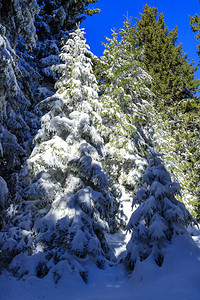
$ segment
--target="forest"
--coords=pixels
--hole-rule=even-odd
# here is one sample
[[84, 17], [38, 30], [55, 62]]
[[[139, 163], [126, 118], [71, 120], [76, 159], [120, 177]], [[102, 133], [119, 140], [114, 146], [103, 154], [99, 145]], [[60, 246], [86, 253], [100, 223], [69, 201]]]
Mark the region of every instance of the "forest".
[[[173, 294], [172, 299], [187, 299], [196, 300], [200, 295], [198, 283], [189, 279], [200, 275], [200, 235], [198, 223], [200, 219], [200, 79], [194, 78], [197, 69], [184, 52], [182, 45], [177, 43], [178, 27], [170, 31], [165, 23], [164, 16], [157, 8], [146, 5], [134, 23], [127, 15], [120, 29], [112, 30], [111, 38], [106, 38], [103, 55], [99, 57], [92, 53], [85, 37], [85, 32], [81, 25], [85, 18], [94, 18], [101, 11], [90, 7], [96, 0], [0, 0], [0, 285], [3, 299], [33, 299], [130, 299], [135, 292], [135, 299], [154, 299], [140, 293], [140, 282], [151, 286], [151, 273], [154, 280], [161, 276], [166, 283], [187, 271], [189, 275], [180, 281], [180, 291], [186, 294]], [[40, 286], [54, 284], [56, 292], [30, 298], [26, 293], [22, 296], [16, 286], [31, 285], [31, 281]], [[102, 280], [102, 288], [107, 280], [120, 285], [120, 292], [126, 291], [123, 297], [114, 292], [112, 297], [107, 286], [99, 297], [89, 296], [84, 287], [95, 285]], [[200, 38], [200, 17], [198, 13], [190, 18], [190, 25], [196, 39]], [[176, 255], [185, 262], [171, 275]], [[161, 283], [160, 295], [149, 289], [155, 299], [167, 299]], [[73, 292], [62, 290], [68, 281], [74, 288]], [[129, 288], [123, 283], [129, 284], [132, 277], [133, 287]], [[57, 294], [59, 283], [63, 298]], [[79, 287], [83, 297], [76, 294]], [[200, 56], [200, 43], [196, 50]]]

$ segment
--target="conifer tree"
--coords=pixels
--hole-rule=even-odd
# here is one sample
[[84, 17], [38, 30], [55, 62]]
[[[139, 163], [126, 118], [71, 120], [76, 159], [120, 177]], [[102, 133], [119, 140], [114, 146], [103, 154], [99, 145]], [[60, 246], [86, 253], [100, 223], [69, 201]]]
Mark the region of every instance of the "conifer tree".
[[40, 7], [40, 12], [36, 16], [35, 26], [37, 31], [38, 40], [37, 43], [37, 47], [34, 52], [36, 57], [35, 63], [37, 67], [38, 71], [42, 77], [39, 82], [42, 86], [33, 98], [34, 99], [38, 99], [38, 95], [40, 97], [39, 102], [43, 96], [43, 98], [48, 97], [51, 92], [55, 92], [54, 87], [55, 83], [57, 80], [57, 74], [50, 67], [59, 63], [59, 58], [58, 56], [62, 47], [68, 38], [69, 32], [75, 29], [76, 24], [80, 23], [85, 19], [87, 15], [92, 15], [99, 12], [99, 9], [91, 9], [87, 7], [98, 0], [86, 0], [82, 1], [78, 0], [59, 0], [53, 1], [43, 0], [45, 1], [37, 0]]
[[182, 44], [176, 45], [178, 28], [177, 27], [173, 30], [169, 32], [169, 31], [165, 24], [163, 14], [158, 15], [158, 10], [147, 5], [145, 5], [143, 9], [143, 13], [140, 14], [141, 19], [136, 19], [137, 22], [136, 27], [136, 34], [138, 41], [138, 45], [144, 48], [144, 62], [147, 72], [152, 76], [154, 83], [152, 86], [152, 91], [161, 99], [158, 108], [161, 107], [161, 110], [166, 104], [171, 107], [183, 99], [190, 98], [196, 93], [199, 84], [198, 80], [194, 79], [194, 73], [196, 70], [187, 58], [187, 54], [183, 54]]
[[[195, 36], [197, 40], [197, 42], [200, 38], [200, 16], [199, 14], [195, 14], [195, 16], [190, 16], [190, 23], [193, 33], [196, 33], [196, 36]], [[200, 55], [200, 45], [199, 43], [197, 47], [198, 53], [199, 57]]]
[[94, 3], [99, 0], [58, 0], [54, 1], [44, 0], [38, 0], [38, 4], [40, 5], [41, 9], [40, 14], [37, 15], [36, 20], [36, 26], [38, 31], [38, 35], [40, 40], [50, 39], [52, 35], [57, 39], [62, 39], [66, 38], [66, 33], [76, 28], [76, 24], [81, 23], [86, 17], [88, 15], [92, 16], [92, 15], [101, 11], [96, 8], [88, 8], [89, 5]]
[[18, 170], [21, 166], [28, 150], [31, 146], [30, 139], [31, 141], [31, 130], [28, 123], [36, 121], [34, 114], [27, 112], [30, 103], [24, 96], [19, 86], [16, 74], [20, 73], [17, 63], [16, 53], [12, 48], [8, 39], [6, 36], [6, 29], [0, 24], [0, 68], [1, 72], [0, 79], [0, 141], [1, 147], [0, 174], [4, 179], [8, 180], [12, 172]]
[[[92, 73], [92, 67], [88, 47], [85, 43], [83, 29], [77, 28], [63, 47], [60, 57], [63, 63], [54, 67], [61, 75], [56, 85], [57, 91], [55, 95], [41, 102], [38, 107], [48, 112], [41, 118], [41, 127], [35, 139], [35, 146], [32, 153], [20, 174], [18, 192], [18, 203], [8, 209], [10, 213], [10, 219], [0, 236], [0, 242], [3, 252], [15, 257], [10, 265], [10, 269], [17, 276], [34, 275], [43, 278], [51, 268], [56, 283], [62, 274], [62, 265], [71, 272], [79, 272], [86, 282], [87, 270], [83, 267], [87, 262], [92, 261], [102, 268], [107, 259], [115, 259], [106, 241], [104, 233], [109, 230], [114, 232], [116, 225], [113, 214], [114, 208], [113, 198], [109, 191], [109, 183], [101, 167], [101, 160], [103, 160], [103, 141], [93, 125], [101, 121], [98, 111], [99, 107], [98, 96], [98, 87], [95, 77]], [[35, 262], [35, 267], [32, 271], [28, 264], [20, 264], [23, 259], [29, 259], [30, 262]]]
[[165, 24], [163, 14], [158, 15], [158, 10], [147, 5], [143, 8], [143, 14], [140, 14], [141, 20], [137, 19], [136, 34], [138, 41], [138, 45], [142, 46], [144, 50], [144, 62], [146, 69], [153, 78], [152, 90], [155, 94], [153, 100], [162, 117], [163, 120], [158, 127], [162, 127], [163, 135], [167, 138], [165, 143], [164, 139], [160, 139], [161, 143], [158, 143], [157, 150], [166, 154], [166, 162], [170, 168], [169, 160], [173, 161], [172, 168], [176, 176], [183, 187], [183, 198], [186, 204], [194, 207], [191, 211], [196, 211], [197, 215], [199, 214], [199, 188], [198, 184], [199, 180], [199, 144], [198, 140], [199, 122], [199, 117], [200, 111], [198, 98], [194, 96], [198, 90], [199, 80], [194, 79], [194, 73], [196, 69], [188, 62], [187, 57], [183, 52], [181, 44], [176, 45], [177, 37], [177, 28], [169, 32]]
[[200, 158], [199, 148], [200, 112], [199, 100], [196, 96], [195, 98], [181, 101], [171, 112], [171, 119], [163, 120], [162, 115], [157, 115], [157, 120], [155, 124], [155, 139], [157, 139], [156, 147], [157, 151], [164, 154], [164, 160], [168, 170], [172, 172], [181, 185], [182, 200], [198, 221], [200, 212], [199, 208], [200, 198], [200, 188], [199, 184], [200, 178], [200, 168], [199, 164]]
[[[19, 0], [7, 1], [2, 0], [0, 4], [0, 52], [1, 57], [0, 66], [1, 70], [0, 81], [0, 100], [1, 114], [0, 123], [1, 131], [0, 136], [1, 148], [0, 173], [11, 188], [10, 192], [15, 193], [15, 182], [10, 179], [15, 177], [15, 172], [19, 171], [25, 160], [31, 153], [33, 137], [41, 126], [37, 116], [41, 117], [41, 112], [34, 110], [35, 106], [38, 102], [54, 93], [54, 84], [57, 79], [55, 72], [51, 71], [50, 66], [60, 62], [59, 57], [61, 40], [66, 38], [70, 30], [74, 28], [75, 21], [91, 1], [71, 1], [72, 6], [65, 11], [65, 22], [68, 23], [68, 32], [63, 26], [61, 31], [55, 23], [62, 25], [62, 13], [54, 11], [65, 2], [65, 9], [70, 1], [42, 1], [38, 0], [24, 1]], [[50, 16], [56, 16], [56, 21], [51, 26], [58, 29], [54, 35], [47, 23], [50, 22]], [[48, 7], [48, 16], [44, 13], [46, 4]], [[41, 23], [42, 25], [43, 37], [42, 39], [40, 33]], [[37, 39], [36, 30], [38, 35], [39, 40]], [[73, 13], [71, 10], [73, 5]]]
[[194, 224], [195, 221], [183, 204], [176, 199], [176, 195], [180, 193], [180, 186], [177, 182], [172, 182], [169, 174], [160, 160], [155, 156], [150, 158], [148, 167], [145, 174], [143, 176], [143, 186], [137, 193], [133, 200], [133, 205], [139, 205], [133, 213], [126, 228], [128, 230], [132, 231], [131, 239], [127, 245], [127, 255], [125, 259], [125, 262], [130, 269], [134, 269], [135, 265], [137, 261], [143, 261], [149, 257], [152, 256], [158, 266], [162, 265], [164, 258], [164, 248], [169, 244], [170, 244], [173, 238], [180, 234], [186, 234], [190, 238], [187, 232], [187, 228], [189, 224]]
[[26, 45], [30, 48], [35, 45], [36, 39], [36, 29], [34, 23], [35, 16], [36, 12], [39, 12], [39, 7], [36, 0], [22, 0], [24, 1], [16, 0], [12, 1], [2, 0], [0, 4], [0, 23], [7, 28], [8, 31], [7, 34], [10, 34], [12, 37], [13, 46], [15, 47], [17, 42], [17, 36], [23, 37], [26, 41]]
[[[105, 167], [113, 183], [113, 188], [121, 206], [123, 206], [123, 200], [133, 196], [136, 191], [141, 184], [142, 175], [145, 170], [147, 164], [146, 157], [151, 153], [152, 143], [152, 124], [148, 115], [154, 110], [149, 103], [143, 99], [144, 94], [148, 97], [150, 92], [146, 84], [150, 84], [151, 78], [142, 68], [139, 62], [139, 58], [141, 54], [141, 50], [136, 49], [135, 40], [133, 34], [133, 29], [131, 26], [131, 20], [127, 17], [122, 28], [117, 32], [113, 30], [112, 38], [107, 38], [108, 43], [105, 44], [105, 49], [100, 61], [96, 62], [97, 66], [97, 75], [100, 71], [100, 94], [102, 94], [100, 101], [102, 107], [101, 111], [102, 123], [99, 128], [105, 144], [105, 150], [107, 154], [107, 158], [105, 162]], [[124, 221], [120, 216], [122, 226]]]

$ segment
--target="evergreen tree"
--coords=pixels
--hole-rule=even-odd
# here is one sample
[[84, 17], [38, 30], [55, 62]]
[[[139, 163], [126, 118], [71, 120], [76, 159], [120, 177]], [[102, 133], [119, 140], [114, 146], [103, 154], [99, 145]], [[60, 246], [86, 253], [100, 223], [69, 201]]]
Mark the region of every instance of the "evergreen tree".
[[[195, 37], [196, 37], [197, 41], [200, 39], [200, 15], [196, 14], [194, 15], [196, 16], [190, 16], [190, 23], [193, 33], [197, 33]], [[197, 48], [198, 52], [199, 57], [200, 55], [200, 44], [198, 44]]]
[[164, 14], [159, 15], [157, 8], [156, 8], [145, 5], [143, 9], [143, 13], [140, 14], [141, 19], [136, 19], [137, 23], [136, 28], [136, 34], [138, 41], [138, 46], [143, 47], [144, 51], [144, 57], [143, 62], [148, 73], [152, 76], [154, 83], [152, 86], [152, 90], [160, 100], [157, 108], [164, 109], [164, 105], [173, 106], [183, 99], [190, 98], [196, 93], [199, 84], [198, 80], [194, 79], [194, 73], [197, 69], [193, 67], [193, 63], [189, 63], [187, 56], [188, 55], [183, 53], [182, 44], [176, 45], [178, 28], [176, 28], [170, 32], [166, 26], [164, 20]]
[[[46, 29], [48, 21], [54, 13], [51, 9], [56, 9], [55, 5], [59, 4], [58, 1], [32, 1], [10, 0], [8, 1], [1, 1], [0, 6], [0, 53], [1, 57], [0, 66], [1, 71], [0, 80], [0, 104], [1, 110], [0, 115], [0, 141], [1, 147], [0, 174], [6, 181], [9, 187], [9, 191], [13, 196], [13, 202], [15, 197], [17, 184], [17, 177], [16, 173], [20, 170], [24, 162], [31, 152], [32, 148], [32, 140], [40, 126], [38, 119], [41, 115], [40, 110], [34, 110], [36, 104], [43, 99], [55, 93], [54, 85], [57, 78], [55, 72], [50, 70], [51, 65], [61, 62], [58, 56], [60, 52], [61, 36], [66, 39], [69, 32], [64, 29], [59, 31], [59, 27], [52, 23], [52, 27], [57, 28], [57, 34], [60, 32], [59, 36], [54, 36], [54, 32], [47, 30], [49, 34], [43, 29], [44, 34], [41, 39], [40, 28], [42, 23]], [[72, 30], [78, 15], [82, 14], [89, 1], [79, 2], [81, 1], [73, 1], [73, 8], [76, 14], [71, 13], [71, 8], [65, 15], [65, 22], [73, 23], [73, 27], [68, 26], [68, 30]], [[56, 16], [56, 22], [62, 24], [62, 14], [58, 13]], [[43, 13], [46, 5], [55, 3], [49, 6], [48, 13], [49, 18]], [[36, 31], [38, 35], [39, 40], [37, 40]]]
[[7, 34], [10, 34], [12, 37], [13, 46], [15, 47], [17, 42], [17, 37], [18, 35], [22, 37], [26, 40], [26, 45], [30, 48], [35, 45], [36, 39], [36, 30], [34, 24], [35, 14], [39, 11], [39, 7], [36, 0], [13, 0], [15, 1], [7, 0], [2, 0], [0, 4], [0, 23], [7, 28], [8, 31]]
[[[177, 169], [181, 166], [181, 160], [184, 154], [182, 184], [186, 183], [188, 190], [197, 196], [199, 192], [199, 153], [198, 149], [199, 122], [195, 108], [199, 108], [197, 98], [189, 99], [195, 90], [197, 82], [192, 80], [194, 70], [184, 57], [180, 46], [175, 46], [177, 36], [176, 30], [169, 32], [165, 27], [162, 14], [157, 21], [157, 11], [144, 6], [148, 15], [152, 15], [152, 23], [158, 31], [158, 41], [165, 40], [166, 56], [172, 67], [173, 76], [168, 74], [162, 64], [166, 66], [162, 60], [158, 63], [158, 53], [164, 54], [155, 43], [154, 36], [152, 49], [156, 52], [155, 66], [164, 73], [161, 77], [151, 64], [151, 76], [144, 69], [147, 50], [144, 44], [139, 44], [139, 28], [145, 18], [138, 22], [137, 31], [132, 27], [128, 18], [118, 33], [114, 31], [112, 37], [105, 46], [104, 56], [98, 59], [100, 91], [92, 71], [91, 53], [84, 37], [84, 32], [79, 28], [69, 34], [77, 22], [82, 21], [85, 15], [91, 15], [99, 11], [86, 8], [97, 0], [22, 1], [14, 0], [0, 3], [0, 30], [0, 231], [0, 254], [1, 268], [5, 261], [11, 273], [19, 278], [35, 275], [42, 279], [50, 270], [56, 284], [66, 269], [72, 274], [77, 273], [87, 282], [87, 265], [92, 262], [102, 269], [107, 262], [112, 264], [115, 258], [107, 240], [108, 233], [114, 233], [126, 225], [123, 209], [123, 200], [129, 201], [130, 197], [135, 195], [133, 203], [140, 205], [133, 214], [126, 229], [133, 230], [132, 238], [127, 247], [126, 263], [132, 268], [139, 259], [143, 260], [153, 255], [158, 265], [162, 265], [163, 257], [162, 250], [176, 234], [184, 233], [186, 226], [194, 221], [182, 203], [178, 202], [174, 196], [179, 193], [179, 184], [173, 182], [160, 160], [154, 157], [149, 161], [149, 154], [154, 154], [155, 140], [159, 143], [157, 149], [166, 151], [171, 159], [177, 160]], [[159, 93], [155, 95], [170, 106], [170, 114], [162, 127], [157, 122], [163, 123], [160, 115], [156, 113], [150, 100], [155, 96], [149, 91], [152, 85], [152, 77]], [[189, 75], [189, 86], [185, 86], [185, 77], [179, 74], [187, 71]], [[34, 148], [29, 158], [32, 148], [31, 143], [35, 133]], [[43, 113], [40, 131], [38, 118]], [[167, 135], [165, 143], [162, 142], [164, 130]], [[178, 80], [171, 83], [168, 76]], [[39, 37], [36, 43], [36, 29]], [[172, 53], [176, 58], [171, 62]], [[162, 107], [162, 101], [156, 103]], [[182, 173], [178, 169], [179, 178]], [[53, 86], [56, 80], [55, 90]]]
[[177, 182], [172, 182], [169, 174], [160, 160], [156, 157], [152, 157], [149, 162], [148, 168], [143, 176], [143, 186], [137, 193], [133, 200], [133, 205], [139, 205], [133, 213], [126, 228], [128, 230], [132, 231], [131, 239], [127, 245], [127, 255], [125, 259], [125, 262], [130, 269], [134, 269], [135, 265], [137, 261], [143, 261], [150, 256], [152, 256], [159, 267], [162, 265], [164, 257], [164, 253], [163, 249], [170, 243], [171, 243], [173, 238], [180, 234], [186, 234], [190, 238], [187, 232], [187, 228], [189, 224], [194, 224], [195, 221], [185, 207], [184, 204], [178, 201], [175, 196], [180, 193], [180, 186]]
[[88, 8], [89, 5], [98, 1], [96, 0], [56, 0], [51, 1], [47, 0], [38, 0], [38, 4], [40, 5], [41, 9], [40, 14], [38, 14], [36, 18], [36, 22], [37, 32], [40, 40], [51, 39], [52, 36], [57, 39], [62, 39], [66, 38], [67, 33], [75, 28], [77, 24], [82, 22], [86, 18], [86, 14], [91, 16], [96, 13], [100, 13], [100, 9]]
[[[158, 15], [158, 10], [147, 5], [143, 9], [144, 14], [140, 14], [141, 20], [137, 19], [136, 34], [138, 41], [138, 45], [142, 46], [144, 50], [144, 62], [146, 69], [153, 78], [152, 90], [155, 95], [152, 100], [156, 104], [156, 108], [160, 111], [162, 118], [158, 127], [162, 127], [161, 131], [167, 140], [161, 139], [157, 146], [158, 151], [166, 154], [166, 162], [183, 186], [183, 197], [185, 204], [190, 205], [190, 209], [194, 212], [194, 206], [197, 216], [199, 213], [199, 155], [199, 140], [198, 136], [199, 126], [199, 115], [200, 111], [199, 104], [199, 99], [193, 95], [198, 91], [199, 80], [194, 79], [194, 71], [196, 70], [183, 54], [181, 43], [176, 47], [177, 35], [177, 28], [169, 32], [167, 27], [165, 26], [163, 14]], [[172, 162], [170, 167], [169, 159]]]
[[[102, 268], [107, 259], [112, 260], [114, 257], [106, 241], [104, 233], [109, 230], [114, 232], [116, 225], [113, 214], [114, 206], [113, 198], [109, 191], [109, 183], [101, 167], [101, 160], [103, 160], [103, 141], [92, 124], [102, 121], [98, 114], [98, 89], [95, 77], [92, 73], [91, 59], [87, 57], [90, 53], [85, 42], [83, 30], [77, 28], [75, 32], [70, 34], [70, 38], [64, 46], [60, 56], [63, 63], [54, 67], [62, 75], [56, 84], [57, 90], [55, 95], [39, 103], [40, 109], [49, 110], [41, 119], [41, 128], [35, 138], [35, 146], [31, 155], [20, 173], [18, 191], [18, 203], [8, 208], [9, 219], [0, 236], [2, 252], [15, 257], [9, 267], [16, 276], [35, 275], [43, 278], [51, 268], [54, 275], [55, 283], [60, 278], [63, 264], [71, 272], [79, 272], [86, 282], [87, 272], [83, 265], [90, 261], [92, 261]], [[31, 263], [35, 262], [35, 268], [31, 271], [29, 262], [21, 265], [21, 261], [28, 259]]]
[[[55, 92], [54, 87], [55, 83], [58, 79], [56, 74], [51, 68], [51, 66], [59, 63], [59, 59], [58, 55], [60, 52], [61, 47], [62, 47], [68, 38], [69, 32], [75, 29], [77, 23], [81, 23], [85, 19], [86, 15], [92, 15], [99, 12], [99, 9], [91, 9], [87, 7], [98, 0], [86, 0], [82, 1], [78, 0], [64, 0], [54, 1], [44, 0], [46, 1], [37, 0], [40, 7], [40, 12], [36, 16], [35, 26], [37, 31], [38, 40], [37, 43], [37, 47], [34, 52], [35, 56], [35, 62], [37, 69], [41, 76], [38, 82], [42, 85], [42, 89], [40, 86], [35, 96], [34, 94], [33, 99], [44, 98], [50, 96], [48, 95], [51, 91]], [[31, 88], [33, 85], [31, 83]]]
[[[139, 62], [139, 58], [142, 52], [136, 48], [133, 33], [133, 29], [129, 18], [127, 18], [122, 29], [118, 33], [114, 31], [111, 39], [107, 38], [108, 43], [105, 44], [105, 49], [103, 55], [96, 64], [98, 67], [96, 72], [101, 74], [100, 81], [100, 101], [102, 108], [101, 110], [102, 124], [98, 127], [104, 140], [107, 158], [105, 162], [105, 167], [113, 183], [113, 187], [115, 194], [119, 201], [121, 208], [123, 205], [123, 200], [126, 200], [133, 196], [141, 184], [142, 175], [145, 170], [147, 164], [146, 157], [150, 154], [153, 147], [152, 142], [152, 124], [150, 115], [153, 109], [149, 103], [142, 98], [145, 94], [147, 97], [151, 93], [145, 84], [150, 84], [151, 78], [142, 68]], [[123, 226], [125, 221], [120, 213], [120, 221]]]
[[8, 93], [12, 95], [15, 95], [19, 93], [19, 88], [15, 74], [14, 70], [16, 63], [16, 55], [12, 49], [10, 44], [8, 40], [5, 35], [6, 33], [6, 29], [1, 24], [0, 27], [0, 47], [1, 51], [0, 53], [1, 57], [0, 64], [1, 71], [0, 84], [0, 92], [1, 96], [0, 105], [0, 117], [1, 123], [6, 116], [6, 103], [5, 103]]
[[200, 169], [199, 163], [200, 159], [199, 146], [200, 114], [199, 99], [197, 98], [185, 100], [181, 101], [171, 112], [171, 119], [163, 120], [162, 116], [157, 115], [157, 120], [155, 123], [155, 133], [156, 147], [157, 151], [164, 154], [164, 160], [167, 167], [174, 175], [176, 179], [180, 182], [182, 190], [182, 200], [198, 221], [200, 212], [199, 208], [200, 198], [200, 188], [199, 184], [200, 178]]
[[20, 88], [16, 74], [20, 73], [17, 63], [16, 54], [6, 37], [6, 29], [0, 24], [0, 68], [1, 72], [0, 79], [0, 141], [1, 147], [0, 174], [4, 179], [9, 180], [10, 174], [22, 167], [21, 166], [26, 156], [26, 152], [30, 151], [31, 143], [31, 130], [28, 124], [35, 121], [35, 125], [37, 125], [36, 118], [33, 113], [28, 113], [28, 107], [30, 106], [30, 102], [26, 99]]

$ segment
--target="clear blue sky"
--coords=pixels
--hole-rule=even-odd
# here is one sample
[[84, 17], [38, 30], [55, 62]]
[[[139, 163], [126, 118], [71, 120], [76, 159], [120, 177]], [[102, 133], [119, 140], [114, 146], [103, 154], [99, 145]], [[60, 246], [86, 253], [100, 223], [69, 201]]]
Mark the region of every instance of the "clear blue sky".
[[[193, 59], [196, 67], [199, 60], [196, 50], [197, 41], [196, 40], [189, 24], [190, 20], [189, 15], [193, 16], [196, 13], [200, 13], [200, 5], [199, 0], [98, 0], [98, 2], [90, 6], [93, 7], [97, 7], [101, 9], [100, 13], [87, 18], [81, 25], [85, 28], [86, 34], [87, 44], [89, 44], [92, 52], [98, 56], [102, 55], [104, 48], [101, 43], [105, 41], [105, 36], [110, 37], [111, 35], [111, 29], [115, 28], [118, 29], [123, 26], [123, 22], [128, 11], [128, 15], [133, 18], [132, 23], [135, 24], [135, 17], [139, 18], [139, 14], [142, 10], [144, 5], [147, 4], [152, 7], [157, 7], [159, 13], [164, 13], [165, 23], [171, 31], [177, 24], [178, 28], [178, 43], [182, 42], [184, 52], [188, 52], [188, 58]], [[200, 69], [196, 73], [196, 77], [200, 78]]]

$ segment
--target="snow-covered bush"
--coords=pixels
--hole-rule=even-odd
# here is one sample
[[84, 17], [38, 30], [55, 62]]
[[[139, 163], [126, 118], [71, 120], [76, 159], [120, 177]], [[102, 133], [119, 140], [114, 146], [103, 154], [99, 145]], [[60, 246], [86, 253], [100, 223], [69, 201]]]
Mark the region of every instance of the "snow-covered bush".
[[131, 239], [127, 245], [127, 254], [125, 261], [129, 268], [133, 269], [137, 261], [138, 260], [142, 261], [151, 256], [153, 256], [158, 266], [161, 266], [163, 262], [164, 256], [163, 250], [165, 246], [171, 242], [174, 236], [185, 233], [189, 224], [195, 223], [195, 221], [186, 208], [185, 205], [176, 199], [176, 195], [180, 193], [180, 186], [177, 182], [172, 182], [169, 174], [162, 163], [160, 159], [156, 157], [152, 157], [149, 162], [146, 172], [143, 176], [143, 186], [137, 193], [133, 200], [133, 204], [138, 206], [133, 213], [126, 228], [128, 231], [132, 231]]

